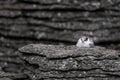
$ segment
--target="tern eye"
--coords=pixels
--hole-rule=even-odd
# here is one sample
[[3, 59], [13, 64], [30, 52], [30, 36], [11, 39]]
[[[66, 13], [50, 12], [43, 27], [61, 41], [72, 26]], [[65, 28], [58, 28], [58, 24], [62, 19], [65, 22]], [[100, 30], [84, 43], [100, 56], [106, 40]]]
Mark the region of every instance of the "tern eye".
[[86, 37], [85, 36], [84, 41], [87, 41], [89, 39]]
[[86, 37], [82, 37], [81, 40], [83, 42], [88, 41], [88, 38]]

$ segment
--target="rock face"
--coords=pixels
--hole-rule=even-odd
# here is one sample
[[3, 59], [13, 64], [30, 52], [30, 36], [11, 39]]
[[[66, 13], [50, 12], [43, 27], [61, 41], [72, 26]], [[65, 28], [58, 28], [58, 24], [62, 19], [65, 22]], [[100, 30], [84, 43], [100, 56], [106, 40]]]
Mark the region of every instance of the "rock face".
[[120, 78], [120, 52], [114, 50], [110, 50], [102, 47], [97, 47], [97, 46], [93, 48], [79, 48], [75, 46], [63, 46], [53, 45], [35, 44], [31, 44], [18, 49], [20, 51], [16, 53], [18, 53], [22, 56], [20, 56], [26, 63], [26, 67], [24, 71], [24, 73], [30, 77], [30, 79], [35, 80], [42, 80], [40, 79], [47, 80], [95, 80], [119, 80]]
[[24, 61], [20, 59], [18, 55], [17, 54], [15, 55], [16, 54], [12, 55], [13, 54], [9, 55], [11, 54], [7, 55], [3, 53], [0, 53], [0, 80], [25, 80], [29, 79], [27, 75], [25, 75], [22, 71], [24, 68]]
[[[102, 79], [115, 80], [119, 79], [119, 53], [113, 50], [109, 50], [102, 48], [97, 47], [90, 49], [79, 49], [74, 46], [58, 46], [48, 45], [50, 46], [42, 45], [29, 45], [26, 47], [19, 49], [21, 56], [21, 60], [18, 53], [15, 53], [18, 48], [28, 44], [34, 43], [57, 44], [74, 45], [81, 36], [85, 35], [89, 36], [95, 40], [95, 44], [102, 45], [108, 48], [116, 49], [120, 49], [120, 10], [120, 0], [0, 0], [0, 80], [39, 80], [69, 80], [91, 80], [95, 79], [99, 80]], [[110, 44], [114, 44], [111, 47]]]
[[[107, 44], [108, 45], [112, 43], [116, 45], [111, 48], [115, 48], [119, 49], [120, 45], [118, 45], [120, 40], [120, 26], [119, 28], [120, 22], [120, 11], [119, 13], [120, 7], [120, 1], [118, 0], [91, 0], [93, 1], [87, 0], [19, 0], [0, 0], [0, 43], [1, 43], [0, 47], [2, 47], [6, 50], [5, 48], [11, 49], [16, 49], [21, 46], [31, 43], [37, 40], [38, 42], [45, 43], [53, 42], [56, 43], [61, 42], [66, 44], [66, 42], [71, 42], [68, 44], [71, 44], [75, 42], [79, 39], [80, 36], [86, 35], [92, 37], [96, 43], [99, 43], [106, 42]], [[19, 45], [16, 44], [21, 44]], [[8, 46], [11, 45], [10, 47]]]

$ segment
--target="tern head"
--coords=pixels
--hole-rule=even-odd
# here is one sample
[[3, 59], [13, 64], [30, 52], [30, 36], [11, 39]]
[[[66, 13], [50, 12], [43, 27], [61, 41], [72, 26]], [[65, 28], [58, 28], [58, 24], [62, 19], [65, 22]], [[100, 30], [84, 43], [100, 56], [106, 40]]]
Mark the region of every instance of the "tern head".
[[93, 40], [88, 37], [84, 36], [80, 38], [79, 39], [76, 45], [78, 47], [88, 47], [89, 48], [94, 47], [94, 43]]

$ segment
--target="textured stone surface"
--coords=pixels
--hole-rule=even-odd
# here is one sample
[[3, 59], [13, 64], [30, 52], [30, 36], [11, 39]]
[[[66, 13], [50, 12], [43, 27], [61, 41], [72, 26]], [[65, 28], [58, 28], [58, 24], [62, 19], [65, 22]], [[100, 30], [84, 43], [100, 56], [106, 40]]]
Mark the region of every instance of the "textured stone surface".
[[[27, 77], [28, 76], [23, 75], [25, 74], [18, 73], [20, 74], [12, 73], [8, 73], [0, 71], [0, 77], [7, 77], [9, 78], [13, 77], [13, 79], [21, 79], [19, 78], [23, 79]], [[7, 79], [6, 78], [6, 80], [7, 80]], [[9, 79], [8, 78], [8, 80], [9, 80]]]
[[[41, 48], [37, 45], [33, 46], [39, 49], [38, 52], [33, 48], [29, 49], [31, 45], [27, 46], [29, 47], [19, 49], [25, 52], [24, 56], [22, 61], [19, 57], [19, 54], [15, 52], [20, 47], [33, 43], [43, 43], [47, 44], [66, 45], [71, 45], [75, 44], [79, 37], [85, 35], [90, 36], [95, 41], [95, 45], [101, 45], [111, 49], [120, 49], [120, 27], [119, 29], [120, 23], [120, 0], [63, 0], [0, 0], [0, 74], [0, 80], [33, 80], [42, 78], [46, 77], [45, 80], [72, 80], [74, 79], [70, 77], [75, 77], [74, 80], [93, 80], [93, 79], [98, 80], [119, 80], [119, 72], [117, 66], [119, 67], [119, 55], [116, 51], [110, 50], [103, 52], [103, 51], [107, 49], [97, 47], [94, 49], [85, 49], [87, 50], [80, 49], [82, 51], [79, 55], [79, 49], [73, 46], [59, 46], [55, 47], [50, 45], [47, 47]], [[66, 72], [62, 71], [61, 65], [65, 64], [64, 61], [69, 63], [65, 65], [75, 64], [80, 61], [83, 66], [78, 65], [78, 67], [72, 66], [63, 68]], [[90, 72], [86, 66], [89, 66], [89, 68], [97, 68], [99, 69], [90, 70]], [[55, 63], [61, 64], [56, 66], [58, 67], [52, 71], [54, 66], [56, 67]], [[106, 54], [98, 54], [97, 50], [101, 52]], [[44, 67], [39, 67], [41, 62]], [[45, 54], [40, 53], [42, 49], [43, 51]], [[48, 65], [42, 63], [43, 62], [48, 63]], [[86, 51], [91, 53], [90, 56]], [[40, 71], [44, 68], [45, 71]], [[84, 68], [87, 73], [84, 73]], [[57, 55], [58, 52], [61, 55]], [[87, 64], [91, 62], [93, 64]], [[41, 74], [43, 76], [37, 76]], [[30, 50], [28, 52], [27, 48]], [[53, 48], [57, 49], [55, 51]], [[73, 52], [76, 53], [77, 54], [73, 54]], [[86, 53], [85, 55], [81, 53]], [[74, 70], [69, 70], [72, 68]], [[51, 53], [50, 55], [47, 53]], [[101, 65], [97, 63], [101, 63]], [[50, 64], [50, 68], [48, 67]], [[66, 50], [63, 49], [66, 48]], [[70, 53], [70, 55], [67, 54]], [[55, 70], [58, 69], [58, 71]]]
[[[76, 79], [77, 80], [81, 79], [82, 80], [82, 78], [86, 80], [91, 80], [96, 78], [97, 77], [99, 78], [96, 80], [98, 80], [101, 78], [102, 80], [106, 79], [114, 79], [115, 76], [118, 76], [118, 80], [120, 77], [120, 59], [119, 61], [120, 56], [120, 52], [115, 50], [106, 49], [102, 47], [98, 47], [96, 46], [93, 48], [78, 48], [75, 46], [63, 46], [53, 45], [35, 44], [31, 44], [18, 49], [21, 55], [21, 58], [29, 64], [30, 65], [26, 65], [27, 67], [26, 71], [25, 69], [25, 74], [29, 75], [28, 76], [34, 80], [43, 79], [50, 79], [57, 80], [55, 79], [65, 80], [63, 79], [67, 80], [71, 79], [72, 80]], [[91, 79], [88, 78], [91, 77]], [[111, 77], [112, 75], [112, 78]]]
[[[104, 44], [105, 41], [108, 46], [112, 44], [115, 45], [110, 47], [110, 48], [119, 49], [119, 44], [120, 36], [119, 38], [120, 32], [119, 25], [119, 15], [120, 17], [119, 6], [120, 8], [119, 0], [91, 0], [93, 1], [85, 0], [19, 0], [7, 0], [3, 1], [0, 1], [0, 37], [2, 38], [6, 38], [8, 41], [9, 46], [11, 42], [14, 42], [14, 40], [18, 40], [13, 45], [18, 43], [25, 45], [26, 43], [29, 44], [26, 40], [30, 42], [32, 44], [33, 40], [37, 40], [39, 42], [44, 43], [44, 40], [46, 40], [48, 44], [49, 42], [53, 43], [53, 39], [55, 44], [59, 42], [66, 44], [66, 42], [69, 42], [69, 44], [72, 44], [76, 42], [80, 36], [86, 35], [92, 37], [96, 43], [97, 44], [103, 45], [107, 47], [109, 47]], [[5, 41], [1, 39], [0, 38], [0, 42], [4, 45]], [[19, 45], [16, 44], [15, 49], [17, 47], [18, 49]], [[19, 40], [23, 40], [23, 42], [21, 43]], [[117, 46], [114, 46], [116, 45], [117, 42]], [[9, 39], [13, 38], [12, 39], [12, 40]], [[3, 47], [5, 46], [0, 46]]]
[[27, 75], [26, 75], [22, 72], [21, 72], [24, 68], [23, 62], [24, 63], [18, 56], [19, 55], [13, 55], [15, 56], [11, 55], [7, 55], [3, 54], [5, 55], [0, 55], [0, 80], [10, 80], [23, 79], [23, 80], [27, 79]]

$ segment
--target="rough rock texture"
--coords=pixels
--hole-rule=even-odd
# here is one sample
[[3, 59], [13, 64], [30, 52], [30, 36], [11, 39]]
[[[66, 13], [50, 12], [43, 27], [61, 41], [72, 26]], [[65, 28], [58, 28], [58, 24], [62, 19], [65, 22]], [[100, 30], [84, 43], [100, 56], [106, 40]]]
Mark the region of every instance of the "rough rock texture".
[[[75, 44], [79, 37], [85, 35], [89, 36], [94, 39], [95, 43], [95, 45], [100, 45], [104, 46], [108, 48], [116, 49], [120, 50], [120, 36], [119, 38], [120, 32], [120, 0], [0, 0], [0, 80], [31, 80], [38, 79], [42, 78], [41, 76], [36, 75], [37, 71], [39, 75], [45, 75], [47, 76], [43, 76], [43, 78], [47, 77], [46, 78], [45, 80], [54, 80], [52, 79], [59, 80], [69, 80], [73, 80], [71, 77], [75, 77], [74, 80], [79, 80], [79, 79], [84, 80], [84, 79], [89, 80], [94, 80], [92, 79], [100, 80], [104, 78], [106, 80], [106, 79], [111, 80], [119, 80], [119, 74], [118, 76], [119, 71], [116, 65], [114, 65], [120, 63], [113, 63], [119, 61], [119, 55], [117, 59], [117, 53], [115, 56], [110, 52], [111, 53], [108, 57], [113, 58], [111, 60], [104, 58], [99, 61], [94, 60], [94, 57], [94, 56], [81, 56], [79, 60], [78, 58], [78, 63], [80, 59], [83, 65], [88, 66], [95, 65], [96, 63], [96, 67], [94, 66], [90, 67], [90, 69], [95, 67], [96, 68], [97, 67], [98, 69], [91, 70], [82, 69], [83, 66], [70, 70], [68, 69], [75, 68], [73, 67], [67, 67], [63, 70], [67, 70], [69, 71], [59, 71], [58, 69], [60, 65], [54, 65], [49, 68], [53, 69], [51, 68], [57, 66], [57, 71], [48, 71], [48, 65], [44, 64], [43, 64], [45, 67], [47, 71], [40, 71], [43, 67], [39, 67], [40, 65], [38, 64], [40, 59], [39, 57], [41, 57], [45, 60], [42, 62], [48, 62], [49, 65], [51, 62], [53, 65], [57, 57], [58, 61], [58, 63], [62, 64], [63, 60], [69, 64], [73, 62], [74, 65], [76, 62], [77, 57], [78, 57], [83, 54], [77, 54], [78, 52], [75, 50], [79, 50], [73, 46], [64, 51], [62, 46], [60, 46], [56, 48], [54, 47], [56, 49], [61, 49], [60, 52], [55, 52], [61, 54], [60, 55], [53, 55], [54, 51], [54, 50], [51, 51], [45, 48], [44, 53], [45, 51], [45, 55], [41, 54], [35, 52], [37, 54], [31, 54], [24, 54], [23, 60], [20, 59], [18, 53], [14, 53], [18, 48], [23, 46], [27, 44], [36, 43], [54, 44], [61, 45], [71, 45]], [[101, 64], [105, 63], [107, 65], [102, 65], [100, 68], [100, 63], [98, 66], [98, 62], [102, 63]], [[34, 56], [33, 58], [33, 62], [29, 60], [31, 60], [32, 56]], [[94, 49], [90, 49], [90, 51], [94, 52]], [[114, 71], [110, 71], [109, 66], [109, 64], [111, 69]], [[72, 56], [76, 57], [74, 58], [68, 58]], [[102, 58], [98, 56], [96, 56], [95, 57], [96, 58]], [[73, 55], [73, 51], [77, 53]], [[66, 54], [71, 53], [71, 56]], [[92, 60], [88, 57], [93, 57]], [[52, 55], [48, 55], [48, 53], [51, 53]], [[62, 56], [60, 59], [58, 59], [61, 55]], [[89, 60], [90, 61], [86, 62], [88, 58]], [[94, 64], [87, 64], [89, 63], [93, 62], [92, 63]], [[35, 59], [38, 59], [37, 63]], [[108, 68], [104, 67], [108, 65]], [[54, 58], [52, 62], [51, 59]], [[83, 59], [85, 58], [85, 63]], [[33, 65], [34, 61], [35, 60], [35, 65], [34, 63]], [[82, 50], [85, 54], [84, 50]], [[40, 50], [43, 49], [42, 47]], [[62, 54], [61, 52], [63, 49]], [[82, 77], [80, 76], [85, 75]], [[28, 59], [27, 57], [29, 55]], [[76, 73], [76, 75], [73, 74]], [[117, 52], [112, 52], [115, 53]], [[99, 54], [94, 54], [97, 55]], [[94, 73], [96, 74], [91, 74]], [[34, 53], [34, 49], [33, 52]]]
[[120, 78], [120, 52], [115, 50], [105, 49], [107, 48], [99, 47], [95, 46], [94, 48], [79, 48], [75, 46], [63, 46], [53, 45], [35, 44], [32, 44], [19, 48], [19, 52], [15, 52], [20, 54], [23, 61], [24, 60], [26, 63], [26, 67], [24, 71], [24, 74], [28, 75], [32, 80], [42, 80], [40, 79], [47, 80], [119, 80]]
[[29, 79], [27, 75], [22, 72], [22, 71], [24, 68], [24, 61], [23, 61], [19, 58], [17, 54], [15, 55], [9, 55], [11, 54], [7, 55], [2, 53], [0, 53], [0, 80], [25, 80]]
[[[67, 43], [72, 44], [76, 42], [80, 36], [86, 35], [92, 37], [96, 43], [97, 44], [103, 45], [108, 47], [110, 46], [109, 44], [113, 44], [113, 46], [111, 45], [111, 48], [118, 49], [120, 48], [119, 41], [120, 43], [120, 36], [119, 38], [120, 32], [120, 26], [119, 28], [120, 22], [120, 14], [120, 8], [120, 0], [91, 0], [93, 1], [87, 0], [0, 0], [0, 42], [2, 43], [1, 47], [6, 48], [6, 39], [8, 42], [7, 46], [12, 44], [10, 43], [15, 41], [13, 49], [17, 49], [17, 48], [26, 44], [32, 43], [36, 41], [43, 43], [47, 43], [49, 42], [53, 44], [53, 41], [56, 45], [56, 43], [61, 42], [65, 44]], [[20, 43], [20, 45], [16, 44]], [[105, 41], [106, 45], [104, 43]]]

